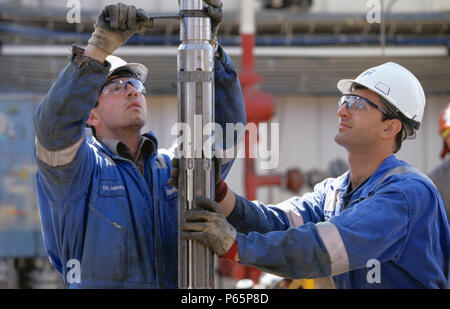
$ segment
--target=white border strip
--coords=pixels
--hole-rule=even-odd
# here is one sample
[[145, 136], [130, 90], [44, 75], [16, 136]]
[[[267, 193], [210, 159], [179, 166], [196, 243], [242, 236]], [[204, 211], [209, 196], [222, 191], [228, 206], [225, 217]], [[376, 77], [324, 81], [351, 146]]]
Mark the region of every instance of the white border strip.
[[[254, 52], [255, 56], [260, 57], [317, 57], [321, 58], [328, 57], [378, 57], [382, 56], [382, 50], [378, 47], [255, 47]], [[0, 55], [9, 56], [66, 56], [70, 54], [71, 49], [70, 45], [1, 45]], [[385, 57], [441, 57], [448, 56], [448, 51], [446, 46], [396, 46], [394, 47], [385, 47]], [[114, 54], [118, 56], [177, 56], [178, 46], [125, 46], [118, 49]], [[223, 47], [229, 56], [241, 56], [242, 52], [241, 48], [236, 46]]]

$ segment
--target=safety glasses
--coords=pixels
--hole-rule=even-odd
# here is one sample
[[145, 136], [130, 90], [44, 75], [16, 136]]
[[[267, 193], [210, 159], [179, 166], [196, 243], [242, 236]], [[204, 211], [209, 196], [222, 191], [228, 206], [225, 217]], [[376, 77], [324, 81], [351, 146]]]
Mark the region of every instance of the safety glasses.
[[342, 108], [341, 107], [344, 103], [349, 111], [351, 110], [356, 111], [369, 111], [371, 106], [377, 109], [383, 113], [389, 119], [393, 119], [393, 116], [388, 113], [387, 111], [380, 107], [376, 104], [367, 99], [357, 95], [348, 94], [341, 97], [338, 103], [338, 108]]
[[127, 78], [129, 79], [119, 79], [113, 80], [105, 85], [103, 88], [101, 92], [103, 95], [107, 95], [111, 94], [116, 95], [121, 93], [126, 90], [127, 86], [130, 85], [138, 92], [143, 94], [147, 93], [144, 85], [140, 80], [132, 78]]

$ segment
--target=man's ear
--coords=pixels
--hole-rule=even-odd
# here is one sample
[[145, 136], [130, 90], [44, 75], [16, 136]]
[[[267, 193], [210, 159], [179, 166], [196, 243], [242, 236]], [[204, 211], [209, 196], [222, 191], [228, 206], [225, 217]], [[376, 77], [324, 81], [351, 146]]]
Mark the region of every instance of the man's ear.
[[89, 125], [94, 127], [98, 125], [100, 122], [100, 120], [96, 114], [94, 110], [91, 110], [89, 117], [87, 121], [87, 125], [88, 123]]
[[400, 120], [398, 119], [394, 119], [390, 120], [384, 121], [385, 125], [383, 129], [382, 136], [383, 138], [388, 139], [393, 137], [394, 139], [398, 133], [402, 130], [402, 124]]

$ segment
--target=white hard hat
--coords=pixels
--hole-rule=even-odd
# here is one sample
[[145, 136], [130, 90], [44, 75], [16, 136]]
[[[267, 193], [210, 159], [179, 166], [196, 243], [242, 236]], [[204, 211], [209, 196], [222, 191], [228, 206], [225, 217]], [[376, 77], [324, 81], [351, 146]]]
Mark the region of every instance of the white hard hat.
[[131, 73], [134, 77], [138, 79], [144, 84], [148, 73], [148, 68], [142, 64], [138, 63], [128, 63], [119, 57], [112, 55], [110, 55], [105, 58], [111, 65], [111, 67], [109, 71], [108, 78], [113, 75], [116, 75], [123, 70], [123, 71]]
[[410, 71], [398, 64], [390, 62], [371, 68], [363, 72], [355, 79], [343, 79], [338, 82], [337, 87], [343, 95], [350, 93], [354, 84], [363, 86], [379, 95], [386, 101], [388, 106], [394, 113], [398, 115], [407, 132], [407, 139], [414, 139], [416, 135], [423, 117], [426, 101], [423, 89], [419, 81]]

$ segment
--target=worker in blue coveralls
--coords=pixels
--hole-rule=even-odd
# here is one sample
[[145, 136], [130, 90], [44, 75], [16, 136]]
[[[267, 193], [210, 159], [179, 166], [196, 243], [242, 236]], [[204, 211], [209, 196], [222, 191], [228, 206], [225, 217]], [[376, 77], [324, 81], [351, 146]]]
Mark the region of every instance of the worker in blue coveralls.
[[[145, 11], [123, 4], [113, 4], [105, 7], [99, 16], [93, 33], [86, 50], [74, 46], [70, 63], [64, 68], [46, 96], [35, 112], [34, 123], [36, 135], [37, 175], [37, 194], [44, 241], [51, 262], [60, 273], [68, 288], [178, 288], [177, 246], [178, 242], [177, 219], [177, 191], [168, 184], [171, 169], [170, 152], [159, 149], [157, 140], [152, 132], [140, 135], [147, 118], [147, 110], [144, 84], [148, 70], [144, 65], [125, 62], [119, 58], [109, 55], [128, 40], [135, 32], [153, 27], [153, 20], [149, 20]], [[228, 123], [246, 123], [245, 111], [240, 84], [232, 62], [224, 51], [216, 42], [216, 36], [223, 14], [221, 0], [205, 0], [207, 11], [212, 20], [212, 44], [216, 46], [215, 65], [215, 119], [223, 127]], [[221, 168], [221, 176], [225, 177], [232, 165], [232, 160]], [[85, 128], [87, 124], [94, 129], [94, 134], [87, 134]]]
[[431, 180], [417, 169], [395, 157], [404, 139], [415, 137], [424, 113], [425, 95], [420, 83], [412, 73], [400, 65], [390, 62], [366, 70], [355, 79], [339, 81], [337, 87], [343, 94], [338, 103], [338, 131], [334, 140], [347, 150], [350, 169], [340, 177], [326, 179], [314, 187], [314, 192], [289, 199], [277, 205], [265, 205], [259, 201], [252, 202], [233, 193], [223, 181], [217, 185], [215, 201], [200, 197], [196, 204], [204, 209], [193, 209], [185, 213], [182, 238], [197, 240], [208, 246], [219, 256], [287, 278], [318, 278], [331, 276], [336, 288], [445, 288], [449, 286], [449, 226], [442, 197]]

